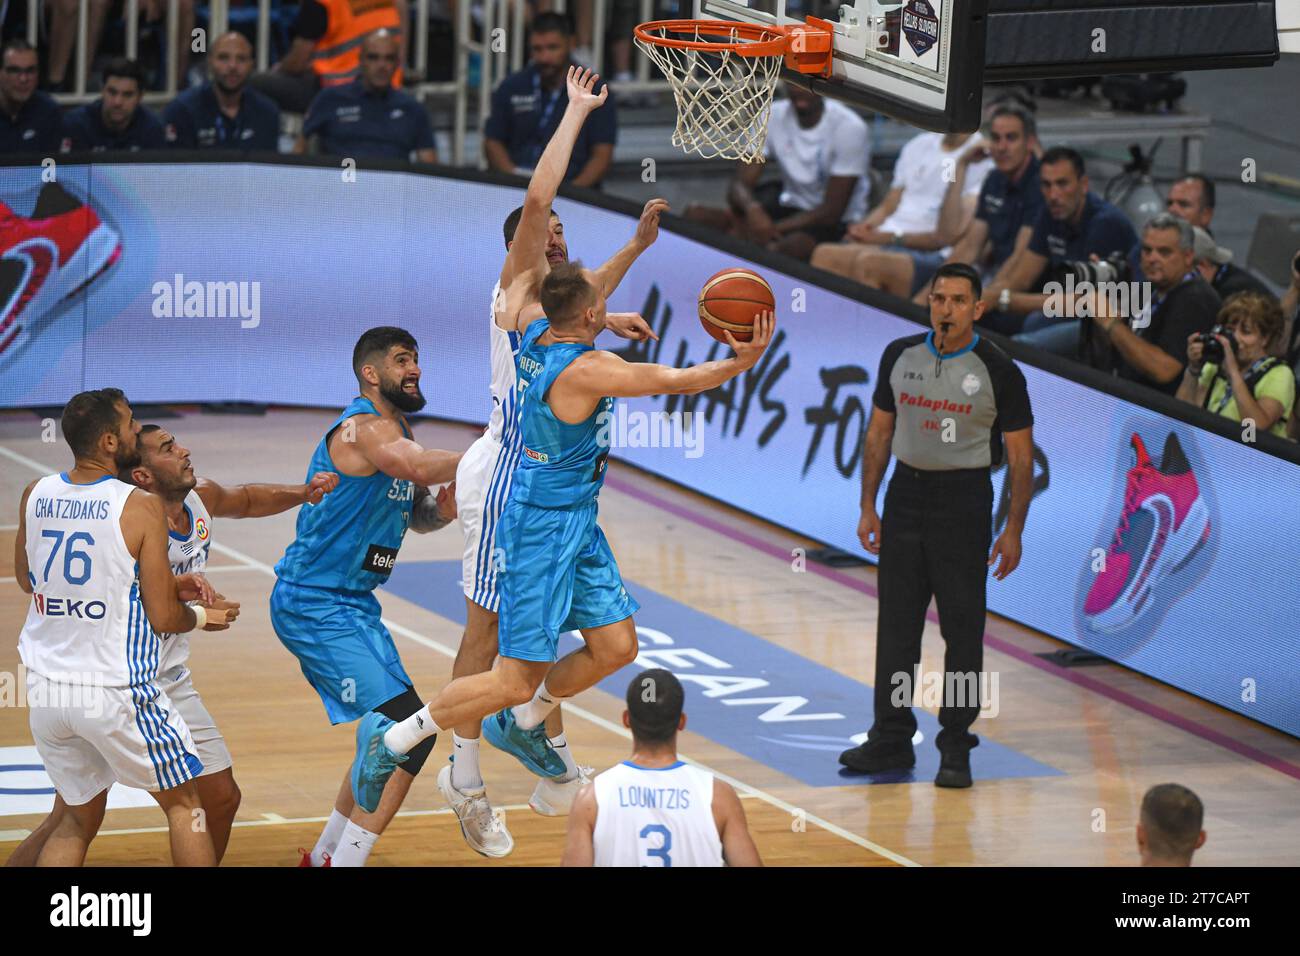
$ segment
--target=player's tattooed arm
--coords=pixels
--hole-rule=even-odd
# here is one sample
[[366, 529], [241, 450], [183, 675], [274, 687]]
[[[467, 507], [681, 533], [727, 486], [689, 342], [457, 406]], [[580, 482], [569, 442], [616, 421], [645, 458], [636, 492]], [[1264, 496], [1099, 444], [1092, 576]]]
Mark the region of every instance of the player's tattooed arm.
[[358, 416], [355, 448], [374, 468], [394, 478], [408, 480], [427, 487], [445, 484], [454, 480], [462, 453], [436, 449], [426, 449], [414, 441], [405, 437], [396, 421], [377, 416]]
[[455, 495], [455, 481], [439, 489], [435, 496], [428, 487], [417, 485], [415, 489], [409, 529], [417, 533], [426, 533], [439, 530], [457, 518], [457, 511]]
[[592, 867], [594, 862], [593, 832], [597, 813], [594, 784], [586, 784], [575, 797], [569, 814], [566, 843], [561, 862], [562, 867]]
[[613, 294], [634, 261], [657, 240], [660, 214], [670, 209], [669, 204], [663, 198], [655, 198], [648, 201], [644, 207], [633, 238], [600, 267], [588, 276], [602, 291], [607, 298]]
[[226, 488], [207, 478], [199, 479], [195, 489], [213, 517], [238, 518], [263, 517], [281, 513], [305, 503], [317, 504], [324, 496], [336, 488], [339, 480], [337, 474], [330, 472], [317, 472], [308, 483], [295, 485], [265, 484], [247, 484]]
[[19, 521], [14, 548], [14, 572], [15, 578], [21, 589], [27, 593], [32, 593], [33, 587], [30, 578], [30, 571], [26, 551], [25, 515], [28, 500], [32, 490], [39, 479], [34, 479], [23, 491], [20, 502], [19, 515]]

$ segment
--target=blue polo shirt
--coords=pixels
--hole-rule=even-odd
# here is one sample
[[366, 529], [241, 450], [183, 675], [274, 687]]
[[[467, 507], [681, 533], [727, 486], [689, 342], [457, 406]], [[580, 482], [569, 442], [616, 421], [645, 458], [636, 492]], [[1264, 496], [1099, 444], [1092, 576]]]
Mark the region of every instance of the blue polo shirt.
[[237, 114], [233, 119], [221, 110], [213, 85], [209, 82], [187, 90], [167, 105], [163, 112], [167, 143], [176, 148], [194, 149], [257, 150], [274, 151], [278, 148], [280, 109], [269, 97], [247, 86], [243, 89]]
[[137, 107], [127, 127], [120, 131], [109, 130], [102, 122], [102, 98], [68, 112], [64, 118], [63, 151], [136, 151], [148, 149], [161, 149], [166, 146], [163, 124], [153, 113], [141, 106]]
[[58, 151], [62, 140], [62, 112], [53, 98], [38, 89], [20, 108], [15, 116], [11, 116], [0, 108], [0, 153], [8, 154], [21, 153], [39, 153], [50, 154]]
[[1117, 207], [1089, 191], [1079, 225], [1053, 219], [1046, 205], [1041, 209], [1029, 247], [1032, 252], [1049, 258], [1052, 268], [1065, 261], [1082, 261], [1095, 254], [1104, 259], [1116, 251], [1127, 255], [1138, 241], [1136, 231], [1127, 216]]
[[365, 89], [361, 79], [346, 84], [323, 89], [312, 102], [304, 123], [303, 136], [319, 135], [322, 152], [333, 155], [360, 158], [382, 158], [408, 160], [413, 150], [436, 148], [429, 115], [414, 97], [392, 88], [373, 93]]
[[1037, 157], [1031, 155], [1029, 164], [1018, 181], [1012, 181], [1010, 177], [995, 168], [987, 176], [981, 189], [975, 217], [985, 222], [988, 228], [988, 240], [991, 244], [988, 269], [992, 271], [999, 269], [1012, 253], [1018, 233], [1024, 226], [1035, 227], [1044, 206], [1039, 177], [1040, 162]]
[[[542, 89], [539, 71], [531, 66], [504, 79], [493, 94], [491, 112], [484, 129], [485, 136], [505, 144], [512, 162], [518, 167], [533, 169], [559, 124], [568, 105], [567, 88], [562, 81], [558, 90], [548, 91]], [[615, 144], [618, 121], [612, 91], [605, 103], [587, 117], [572, 151], [565, 181], [574, 178], [588, 162], [594, 145]], [[597, 84], [596, 93], [606, 85], [602, 81]]]

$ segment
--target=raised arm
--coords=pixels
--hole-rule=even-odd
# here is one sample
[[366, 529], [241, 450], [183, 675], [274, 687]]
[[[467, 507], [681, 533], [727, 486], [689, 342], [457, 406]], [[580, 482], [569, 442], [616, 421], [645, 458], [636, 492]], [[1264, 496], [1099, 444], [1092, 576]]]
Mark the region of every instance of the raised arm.
[[207, 478], [199, 479], [195, 490], [213, 517], [236, 518], [265, 517], [283, 512], [307, 502], [318, 503], [324, 495], [334, 490], [338, 484], [338, 476], [331, 472], [320, 472], [313, 476], [309, 483], [294, 485], [268, 484], [246, 484], [226, 488]]
[[567, 78], [568, 105], [558, 127], [548, 143], [530, 179], [523, 206], [523, 212], [500, 275], [501, 288], [506, 289], [518, 278], [533, 274], [544, 275], [546, 270], [545, 251], [551, 207], [569, 165], [572, 151], [587, 115], [604, 103], [608, 95], [608, 86], [598, 95], [592, 92], [598, 77], [584, 68], [570, 67]]
[[659, 216], [670, 208], [667, 201], [661, 198], [653, 198], [646, 203], [632, 238], [608, 260], [591, 274], [592, 284], [597, 284], [607, 299], [612, 295], [635, 260], [656, 241], [658, 234]]

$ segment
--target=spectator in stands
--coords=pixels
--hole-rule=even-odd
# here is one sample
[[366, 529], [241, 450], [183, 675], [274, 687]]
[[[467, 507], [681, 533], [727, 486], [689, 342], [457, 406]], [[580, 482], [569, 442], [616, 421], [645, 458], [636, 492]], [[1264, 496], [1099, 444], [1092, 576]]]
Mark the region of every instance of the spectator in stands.
[[1201, 800], [1189, 789], [1179, 784], [1170, 783], [1153, 786], [1143, 797], [1136, 836], [1142, 867], [1190, 867], [1193, 853], [1205, 844], [1206, 834], [1202, 828], [1204, 811]]
[[1194, 238], [1195, 264], [1198, 273], [1212, 285], [1222, 300], [1226, 301], [1228, 297], [1239, 292], [1252, 292], [1268, 297], [1273, 297], [1269, 289], [1249, 272], [1231, 263], [1233, 251], [1219, 246], [1206, 230], [1198, 226], [1193, 226]]
[[123, 58], [115, 58], [106, 65], [103, 72], [104, 84], [101, 97], [66, 114], [64, 120], [63, 152], [88, 150], [97, 151], [133, 151], [165, 148], [165, 133], [161, 121], [141, 104], [144, 82], [143, 71], [137, 62]]
[[[1291, 282], [1281, 298], [1281, 309], [1285, 320], [1283, 338], [1285, 360], [1294, 372], [1297, 380], [1297, 390], [1300, 394], [1300, 248], [1291, 257]], [[1294, 440], [1300, 441], [1300, 402], [1293, 409], [1288, 428], [1288, 437]]]
[[39, 68], [37, 54], [25, 39], [16, 38], [6, 41], [0, 53], [0, 154], [34, 153], [48, 156], [58, 151], [62, 140], [62, 113], [52, 97], [37, 89]]
[[1090, 318], [1072, 321], [1087, 323], [1083, 328], [1083, 356], [1092, 366], [1147, 385], [1172, 395], [1176, 393], [1186, 365], [1188, 337], [1211, 330], [1222, 303], [1212, 287], [1195, 271], [1192, 227], [1185, 221], [1164, 212], [1151, 219], [1144, 228], [1141, 245], [1142, 267], [1154, 296], [1144, 307], [1130, 308], [1130, 315], [1120, 314], [1124, 305], [1101, 290], [1091, 298]]
[[[945, 237], [939, 233], [939, 217], [947, 188], [970, 133], [949, 134], [920, 133], [904, 145], [895, 164], [893, 184], [882, 202], [862, 220], [848, 227], [844, 243], [818, 245], [812, 255], [812, 265], [902, 297], [914, 296], [931, 278], [950, 253]], [[963, 235], [972, 220], [980, 190], [993, 164], [986, 158], [971, 162], [965, 172], [965, 190], [961, 198], [961, 209], [950, 235]]]
[[1166, 201], [1167, 211], [1209, 232], [1215, 210], [1216, 196], [1215, 182], [1206, 176], [1198, 173], [1185, 176], [1177, 181], [1171, 186]]
[[289, 51], [269, 71], [253, 76], [251, 86], [273, 99], [284, 111], [305, 114], [319, 90], [354, 82], [361, 74], [360, 47], [365, 39], [382, 30], [399, 39], [398, 68], [392, 73], [391, 86], [400, 90], [402, 82], [402, 65], [406, 62], [405, 26], [408, 22], [408, 0], [366, 0], [365, 4], [351, 0], [301, 0], [297, 16], [292, 28], [293, 39]]
[[1275, 353], [1283, 341], [1284, 323], [1282, 311], [1276, 300], [1264, 294], [1246, 291], [1225, 300], [1216, 321], [1233, 335], [1232, 343], [1225, 335], [1214, 334], [1224, 353], [1222, 365], [1206, 361], [1204, 344], [1194, 332], [1187, 340], [1187, 366], [1176, 396], [1236, 422], [1248, 419], [1254, 422], [1257, 433], [1268, 431], [1285, 438], [1287, 425], [1295, 404], [1296, 382], [1294, 373]]
[[[1064, 308], [1051, 308], [1057, 314], [1049, 317], [1044, 310], [1049, 300], [1042, 287], [1067, 263], [1126, 254], [1137, 244], [1137, 235], [1124, 212], [1090, 191], [1083, 158], [1077, 151], [1066, 147], [1055, 147], [1045, 152], [1038, 172], [1044, 204], [1027, 245], [982, 295], [987, 309], [996, 309], [1005, 316], [1000, 329], [1011, 334], [1019, 330], [1030, 344], [1063, 354], [1073, 354], [1077, 343], [1077, 323], [1071, 302]], [[1024, 317], [1017, 330], [1016, 317]]]
[[[1039, 181], [1035, 116], [1015, 103], [1002, 103], [992, 108], [982, 137], [965, 149], [957, 163], [953, 180], [948, 184], [940, 212], [938, 231], [944, 241], [954, 244], [947, 261], [964, 263], [977, 267], [985, 284], [1004, 280], [1013, 259], [1027, 247], [1044, 204]], [[963, 202], [970, 165], [990, 156], [995, 168], [986, 176], [970, 226], [959, 236], [958, 231], [963, 214]], [[1003, 331], [1006, 319], [995, 311], [984, 311], [980, 327]], [[915, 297], [918, 304], [924, 304], [930, 288], [928, 282]]]
[[409, 160], [413, 152], [420, 163], [436, 163], [437, 159], [433, 131], [428, 112], [412, 95], [392, 88], [391, 79], [398, 66], [399, 42], [385, 30], [368, 36], [362, 43], [360, 56], [361, 77], [349, 84], [323, 89], [312, 103], [304, 123], [304, 129], [295, 146], [295, 153], [306, 153], [309, 138], [319, 137], [319, 152], [351, 158], [379, 158]]
[[[78, 23], [78, 0], [55, 0], [50, 6], [48, 84], [52, 90], [67, 92], [75, 89], [75, 79], [67, 77], [69, 66], [74, 60]], [[184, 86], [188, 65], [195, 19], [194, 0], [179, 0], [178, 11], [176, 53], [170, 59], [178, 90]], [[112, 7], [110, 0], [89, 0], [88, 7], [86, 59], [87, 72], [92, 68], [103, 32], [105, 21]], [[168, 6], [167, 0], [140, 0], [139, 8], [147, 24], [155, 24], [160, 37], [165, 37]]]
[[686, 217], [807, 262], [817, 244], [837, 241], [844, 235], [847, 223], [861, 219], [867, 212], [870, 188], [870, 140], [866, 122], [845, 105], [785, 83], [785, 98], [772, 105], [764, 153], [780, 165], [781, 181], [758, 185], [765, 164], [739, 164], [727, 194], [729, 209], [692, 204], [686, 208]]
[[212, 80], [180, 95], [164, 108], [163, 119], [168, 145], [184, 149], [206, 149], [275, 151], [278, 147], [280, 112], [272, 99], [247, 86], [253, 67], [253, 47], [241, 33], [230, 31], [213, 42], [208, 57]]
[[[529, 38], [530, 64], [523, 70], [504, 79], [493, 94], [491, 112], [484, 129], [484, 152], [491, 168], [500, 172], [529, 175], [558, 126], [567, 104], [566, 73], [572, 63], [573, 31], [569, 18], [559, 13], [543, 13], [535, 16]], [[565, 181], [577, 186], [598, 187], [611, 168], [618, 123], [612, 94], [601, 109], [595, 111], [584, 125], [572, 152]], [[604, 88], [603, 80], [595, 86], [595, 93]]]

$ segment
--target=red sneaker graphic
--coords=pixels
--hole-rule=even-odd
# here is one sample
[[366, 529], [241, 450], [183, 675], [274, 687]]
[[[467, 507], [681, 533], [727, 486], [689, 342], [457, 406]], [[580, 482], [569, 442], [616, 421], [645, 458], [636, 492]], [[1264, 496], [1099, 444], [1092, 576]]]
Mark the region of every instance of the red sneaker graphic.
[[1107, 553], [1102, 571], [1097, 575], [1084, 602], [1084, 618], [1093, 631], [1112, 632], [1127, 627], [1152, 607], [1152, 592], [1171, 574], [1182, 569], [1209, 539], [1211, 528], [1209, 511], [1190, 466], [1174, 432], [1167, 439], [1159, 468], [1153, 463], [1139, 434], [1130, 437], [1134, 462], [1127, 475], [1124, 504], [1119, 523]]
[[11, 358], [32, 335], [32, 329], [54, 306], [80, 291], [119, 259], [123, 248], [117, 231], [102, 222], [94, 210], [72, 197], [57, 183], [43, 186], [31, 218], [16, 214], [8, 205], [0, 202], [0, 364]]

